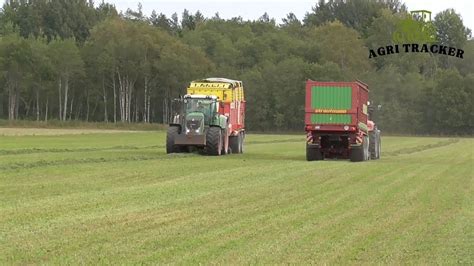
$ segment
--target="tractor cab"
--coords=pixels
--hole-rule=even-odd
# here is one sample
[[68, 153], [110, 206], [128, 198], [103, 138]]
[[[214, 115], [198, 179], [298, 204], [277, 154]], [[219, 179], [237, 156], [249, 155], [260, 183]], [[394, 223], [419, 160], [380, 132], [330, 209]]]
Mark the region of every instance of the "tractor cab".
[[183, 98], [183, 104], [184, 110], [183, 114], [184, 118], [183, 125], [186, 134], [203, 134], [205, 127], [210, 125], [215, 118], [218, 112], [218, 108], [219, 104], [216, 96], [198, 95], [185, 95]]

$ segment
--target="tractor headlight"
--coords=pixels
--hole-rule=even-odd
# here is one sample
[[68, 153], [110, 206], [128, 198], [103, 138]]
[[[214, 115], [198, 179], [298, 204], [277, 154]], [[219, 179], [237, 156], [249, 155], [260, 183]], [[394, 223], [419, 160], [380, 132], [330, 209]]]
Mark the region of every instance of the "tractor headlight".
[[186, 133], [189, 133], [191, 131], [188, 129], [186, 129]]
[[347, 130], [345, 131], [349, 130], [349, 126], [347, 125], [345, 125], [344, 128], [344, 130]]
[[195, 133], [199, 133], [199, 129], [197, 129], [196, 128]]

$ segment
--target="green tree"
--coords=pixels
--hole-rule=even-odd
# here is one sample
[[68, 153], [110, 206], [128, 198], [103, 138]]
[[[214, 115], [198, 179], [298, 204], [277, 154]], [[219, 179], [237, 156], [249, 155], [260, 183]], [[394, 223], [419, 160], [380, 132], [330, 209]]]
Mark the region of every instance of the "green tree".
[[474, 39], [467, 41], [463, 48], [464, 52], [464, 57], [462, 60], [456, 59], [458, 60], [454, 60], [455, 67], [458, 69], [461, 74], [466, 76], [466, 75], [474, 73]]
[[[44, 119], [48, 120], [49, 104], [49, 94], [51, 94], [52, 81], [54, 78], [53, 67], [49, 53], [49, 49], [46, 38], [34, 38], [30, 37], [29, 40], [32, 52], [31, 57], [33, 67], [31, 69], [32, 76], [31, 87], [35, 100], [35, 104], [34, 108], [37, 122], [40, 120], [40, 114], [44, 112]], [[42, 111], [42, 100], [44, 105], [44, 111]]]
[[320, 0], [312, 10], [312, 13], [307, 13], [304, 19], [305, 25], [311, 26], [315, 25], [320, 26], [328, 22], [332, 22], [337, 20], [342, 22], [346, 26], [354, 29], [361, 33], [365, 37], [367, 34], [367, 30], [375, 18], [379, 16], [381, 10], [385, 8], [394, 13], [397, 12], [402, 12], [406, 10], [406, 6], [399, 0], [388, 1], [378, 0], [356, 0], [346, 1], [330, 0], [328, 1]]
[[11, 120], [19, 119], [20, 97], [21, 92], [27, 87], [27, 82], [31, 74], [32, 62], [31, 60], [32, 56], [31, 48], [27, 40], [21, 38], [17, 32], [12, 32], [8, 34], [0, 37], [0, 67], [4, 84], [4, 87], [8, 95], [8, 119]]
[[436, 84], [432, 88], [427, 91], [427, 95], [424, 100], [427, 109], [424, 115], [427, 131], [433, 133], [439, 132], [446, 134], [472, 134], [473, 120], [472, 100], [474, 97], [472, 86], [472, 82], [474, 82], [474, 77], [472, 74], [467, 76], [465, 79], [459, 74], [457, 70], [440, 70], [437, 75]]
[[158, 27], [168, 32], [168, 33], [172, 33], [173, 31], [172, 24], [173, 22], [169, 19], [162, 13], [161, 13], [158, 15], [154, 9], [149, 19], [150, 23], [154, 26]]
[[118, 108], [120, 121], [129, 122], [141, 120], [147, 122], [152, 120], [151, 113], [162, 113], [161, 103], [166, 99], [178, 96], [191, 79], [200, 78], [211, 70], [211, 62], [205, 57], [203, 53], [182, 43], [174, 37], [156, 27], [140, 22], [126, 21], [119, 19], [111, 19], [97, 25], [92, 31], [91, 38], [85, 48], [85, 55], [91, 70], [96, 69], [97, 74], [96, 87], [100, 89], [105, 110], [107, 89], [102, 84], [106, 83], [113, 88], [114, 102], [114, 113]]
[[118, 13], [113, 6], [104, 2], [96, 9], [90, 1], [84, 0], [76, 0], [72, 1], [60, 0], [37, 0], [33, 1], [6, 1], [0, 13], [0, 22], [4, 23], [11, 22], [19, 28], [20, 35], [26, 38], [32, 35], [36, 37], [47, 36], [49, 41], [57, 37], [64, 38], [75, 38], [77, 42], [82, 44], [88, 38], [90, 29], [101, 20], [109, 16], [113, 16]]
[[70, 95], [71, 86], [70, 86], [73, 79], [78, 77], [84, 75], [84, 63], [82, 59], [78, 48], [74, 39], [53, 39], [49, 46], [49, 52], [57, 82], [58, 90], [58, 112], [60, 120], [66, 120], [67, 118], [68, 103]]
[[137, 8], [137, 10], [133, 10], [129, 8], [126, 11], [124, 15], [124, 18], [129, 20], [138, 21], [143, 21], [145, 20], [145, 16], [143, 13], [143, 7], [141, 3], [139, 1]]
[[328, 61], [336, 63], [343, 72], [347, 73], [345, 78], [352, 80], [357, 78], [361, 74], [371, 69], [371, 65], [368, 59], [367, 54], [368, 49], [365, 46], [358, 33], [354, 30], [346, 27], [339, 22], [333, 22], [326, 25], [312, 29], [309, 33], [310, 37], [320, 44], [321, 52], [321, 57], [323, 61]]
[[438, 42], [441, 44], [454, 47], [463, 47], [464, 44], [471, 35], [471, 30], [465, 27], [459, 14], [458, 14], [452, 9], [446, 9], [435, 16], [434, 20], [434, 24], [436, 28]]
[[181, 24], [181, 28], [184, 30], [194, 30], [196, 25], [194, 16], [192, 14], [191, 15], [187, 9], [185, 9], [182, 14]]

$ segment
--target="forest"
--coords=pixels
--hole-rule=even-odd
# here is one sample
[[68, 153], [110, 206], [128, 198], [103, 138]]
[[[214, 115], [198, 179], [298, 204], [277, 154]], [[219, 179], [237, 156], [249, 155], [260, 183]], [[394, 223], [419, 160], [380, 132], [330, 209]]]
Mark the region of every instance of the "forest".
[[168, 17], [157, 10], [148, 15], [144, 14], [141, 5], [120, 13], [111, 3], [82, 0], [9, 0], [4, 3], [0, 15], [0, 119], [44, 121], [53, 120], [74, 120], [116, 123], [167, 123], [173, 99], [185, 93], [186, 86], [191, 80], [208, 77], [224, 77], [243, 81], [246, 94], [247, 108], [246, 121], [248, 130], [261, 132], [280, 131], [302, 131], [304, 123], [304, 86], [307, 79], [322, 81], [346, 81], [361, 80], [369, 85], [371, 101], [382, 107], [375, 116], [381, 130], [395, 134], [473, 135], [474, 40], [456, 10], [448, 9], [434, 15], [430, 24], [434, 27], [437, 44], [464, 50], [463, 58], [434, 53], [401, 53], [369, 58], [369, 50], [396, 44], [392, 37], [400, 22], [410, 16], [409, 7], [399, 0], [319, 0], [301, 21], [291, 12], [284, 18], [275, 19], [265, 12], [259, 19], [250, 21], [238, 16], [230, 19], [222, 19], [217, 12], [213, 17], [204, 17], [201, 12], [191, 13], [185, 10]]

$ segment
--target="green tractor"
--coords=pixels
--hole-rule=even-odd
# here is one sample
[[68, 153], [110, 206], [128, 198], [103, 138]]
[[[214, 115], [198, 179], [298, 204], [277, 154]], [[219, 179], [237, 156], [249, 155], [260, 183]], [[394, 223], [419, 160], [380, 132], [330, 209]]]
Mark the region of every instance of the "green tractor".
[[173, 117], [173, 121], [168, 127], [166, 143], [166, 153], [172, 153], [189, 152], [195, 150], [212, 155], [221, 155], [229, 153], [229, 145], [228, 118], [219, 113], [219, 102], [216, 96], [200, 95], [186, 95], [178, 100], [179, 109]]

